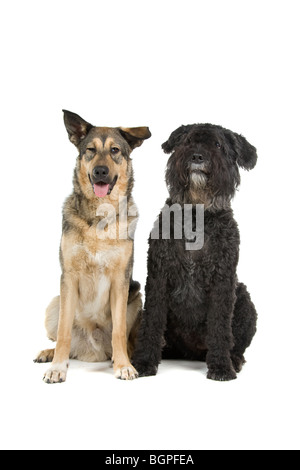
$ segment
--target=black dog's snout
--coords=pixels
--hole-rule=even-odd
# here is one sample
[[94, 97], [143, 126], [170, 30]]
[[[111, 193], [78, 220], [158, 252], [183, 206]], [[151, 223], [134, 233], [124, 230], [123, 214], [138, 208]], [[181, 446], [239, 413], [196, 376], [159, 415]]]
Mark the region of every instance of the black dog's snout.
[[99, 180], [103, 178], [107, 178], [107, 177], [109, 173], [109, 168], [105, 166], [98, 166], [94, 168], [93, 173], [93, 177], [95, 180]]
[[192, 162], [198, 164], [199, 164], [203, 163], [204, 159], [203, 155], [197, 153], [193, 154], [192, 158]]

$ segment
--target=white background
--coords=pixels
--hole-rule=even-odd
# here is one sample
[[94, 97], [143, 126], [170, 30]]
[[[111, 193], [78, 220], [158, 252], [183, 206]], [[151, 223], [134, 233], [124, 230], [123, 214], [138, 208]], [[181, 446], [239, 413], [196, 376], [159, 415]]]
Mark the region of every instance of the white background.
[[[299, 449], [299, 290], [299, 172], [300, 168], [299, 109], [299, 2], [291, 0], [210, 1], [194, 0], [130, 0], [98, 1], [54, 0], [50, 2], [9, 0], [1, 3], [0, 19], [1, 51], [1, 231], [1, 307], [0, 444], [3, 449], [286, 449]], [[133, 154], [136, 179], [135, 196], [141, 215], [136, 240], [135, 278], [145, 285], [147, 239], [153, 223], [166, 198], [164, 175], [167, 158], [160, 146], [178, 125], [199, 122], [213, 122], [243, 134], [258, 149], [259, 163], [251, 173], [242, 172], [242, 186], [233, 203], [241, 234], [240, 280], [247, 284], [259, 313], [259, 331], [246, 356], [248, 362], [238, 380], [230, 383], [217, 383], [206, 380], [206, 364], [185, 362], [164, 362], [157, 377], [127, 383], [115, 380], [108, 363], [88, 365], [72, 361], [66, 385], [48, 386], [41, 381], [46, 365], [33, 365], [32, 360], [38, 351], [48, 346], [43, 324], [45, 308], [53, 296], [58, 294], [60, 270], [58, 259], [62, 203], [71, 191], [76, 149], [69, 143], [62, 119], [62, 108], [72, 110], [97, 126], [149, 126], [154, 136]]]

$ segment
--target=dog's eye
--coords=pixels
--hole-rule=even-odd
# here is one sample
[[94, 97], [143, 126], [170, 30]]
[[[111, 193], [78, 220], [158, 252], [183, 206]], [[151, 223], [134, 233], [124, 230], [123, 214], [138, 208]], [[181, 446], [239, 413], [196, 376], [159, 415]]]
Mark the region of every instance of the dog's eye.
[[95, 153], [96, 149], [95, 151], [95, 148], [88, 148], [86, 149], [88, 152]]
[[116, 147], [112, 147], [111, 149], [111, 153], [114, 155], [118, 154], [120, 151], [120, 149]]
[[218, 142], [215, 143], [216, 147], [220, 149], [221, 148], [221, 144]]

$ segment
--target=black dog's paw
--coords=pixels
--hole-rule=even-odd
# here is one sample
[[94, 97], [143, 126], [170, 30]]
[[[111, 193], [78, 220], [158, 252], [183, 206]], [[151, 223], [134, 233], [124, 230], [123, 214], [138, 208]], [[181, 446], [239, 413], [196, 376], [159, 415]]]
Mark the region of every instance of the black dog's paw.
[[147, 364], [140, 364], [134, 363], [134, 366], [138, 372], [140, 378], [141, 377], [146, 377], [153, 376], [157, 375], [158, 367]]
[[236, 373], [232, 368], [218, 367], [213, 367], [209, 369], [207, 376], [208, 379], [216, 381], [231, 381], [237, 379], [237, 377]]

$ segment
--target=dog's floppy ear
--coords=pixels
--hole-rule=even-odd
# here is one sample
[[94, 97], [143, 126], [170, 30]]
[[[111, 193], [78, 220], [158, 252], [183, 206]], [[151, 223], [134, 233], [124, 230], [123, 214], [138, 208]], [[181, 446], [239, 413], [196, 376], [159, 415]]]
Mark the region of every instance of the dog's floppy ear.
[[148, 127], [127, 128], [121, 127], [120, 126], [119, 131], [123, 138], [127, 141], [130, 146], [132, 150], [136, 148], [141, 146], [143, 144], [144, 140], [149, 139], [152, 135]]
[[167, 141], [163, 144], [162, 143], [162, 148], [166, 154], [169, 154], [174, 151], [174, 149], [180, 145], [183, 141], [186, 136], [190, 131], [192, 129], [193, 125], [189, 125], [185, 126], [183, 125], [173, 132], [172, 133]]
[[94, 126], [87, 122], [78, 115], [69, 111], [63, 110], [64, 114], [64, 120], [65, 126], [70, 140], [77, 148], [80, 143], [86, 136], [88, 133]]
[[225, 135], [230, 144], [231, 147], [234, 153], [234, 156], [238, 165], [246, 170], [250, 170], [254, 168], [257, 162], [257, 153], [256, 148], [249, 143], [243, 136], [233, 132], [229, 131], [225, 131]]

